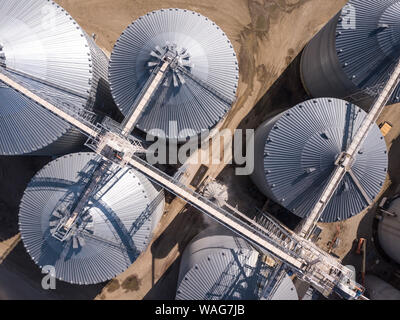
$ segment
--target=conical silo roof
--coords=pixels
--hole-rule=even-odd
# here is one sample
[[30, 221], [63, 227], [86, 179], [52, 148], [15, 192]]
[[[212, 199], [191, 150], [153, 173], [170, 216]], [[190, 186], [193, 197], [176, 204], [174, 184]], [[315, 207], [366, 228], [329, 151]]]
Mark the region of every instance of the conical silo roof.
[[[185, 249], [181, 260], [176, 300], [261, 300], [264, 286], [270, 280], [274, 270], [266, 265], [258, 251], [228, 230], [218, 226], [212, 225], [195, 237]], [[297, 292], [291, 279], [287, 275], [273, 296], [271, 300], [298, 300]]]
[[[341, 153], [345, 151], [367, 114], [357, 106], [342, 100], [330, 98], [321, 98], [301, 103], [262, 125], [256, 133], [255, 170], [252, 178], [262, 192], [298, 216], [304, 218], [310, 214], [335, 168], [335, 162]], [[367, 137], [355, 158], [351, 171], [347, 172], [334, 195], [328, 204], [321, 218], [322, 222], [331, 222], [347, 219], [363, 211], [378, 195], [386, 179], [388, 162], [386, 143], [377, 125], [373, 125]]]
[[[58, 106], [70, 110], [92, 109], [100, 90], [107, 91], [107, 69], [108, 59], [64, 9], [52, 1], [40, 0], [27, 0], [23, 1], [3, 0], [0, 4], [0, 71], [10, 78], [33, 92], [45, 100]], [[79, 135], [72, 127], [4, 83], [0, 82], [0, 154], [7, 155], [16, 155], [34, 153], [59, 154], [81, 141]]]
[[[399, 34], [400, 0], [350, 0], [338, 14], [312, 39], [303, 52], [301, 62], [301, 76], [305, 88], [312, 97], [335, 97], [354, 101], [367, 109], [382, 89], [393, 71], [399, 58], [400, 38]], [[392, 104], [400, 101], [400, 85], [394, 92], [388, 103]]]
[[[112, 94], [117, 105], [123, 114], [127, 115], [151, 74], [153, 70], [167, 50], [172, 54], [179, 57], [178, 65], [186, 70], [187, 74], [179, 71], [174, 67], [169, 69], [168, 73], [157, 91], [152, 97], [146, 110], [142, 115], [137, 124], [137, 128], [145, 132], [155, 129], [160, 129], [165, 132], [166, 138], [183, 140], [215, 126], [225, 115], [235, 100], [239, 76], [238, 62], [233, 46], [223, 31], [213, 22], [206, 17], [193, 11], [178, 9], [164, 9], [148, 13], [135, 21], [125, 30], [116, 44], [112, 53], [110, 64], [110, 78]], [[169, 130], [169, 121], [177, 121], [177, 128]], [[196, 80], [187, 75], [192, 74]]]
[[163, 212], [164, 198], [142, 174], [127, 168], [122, 169], [113, 164], [107, 170], [89, 198], [67, 236], [59, 237], [58, 226], [67, 218], [88, 185], [96, 169], [102, 162], [101, 156], [91, 153], [78, 153], [59, 158], [46, 166], [32, 179], [25, 192], [20, 206], [19, 221], [23, 243], [34, 261], [41, 267], [54, 265], [57, 279], [78, 284], [93, 284], [109, 280], [129, 267], [142, 251], [146, 249], [153, 231]]
[[[339, 62], [342, 66], [344, 71], [350, 80], [360, 89], [372, 88], [378, 84], [382, 84], [386, 83], [397, 62], [400, 57], [400, 1], [396, 0], [385, 0], [381, 1], [371, 0], [350, 0], [346, 7], [350, 10], [354, 11], [355, 23], [354, 27], [343, 22], [343, 18], [339, 20], [337, 27], [337, 36], [336, 44]], [[392, 102], [399, 101], [400, 85], [393, 95]]]

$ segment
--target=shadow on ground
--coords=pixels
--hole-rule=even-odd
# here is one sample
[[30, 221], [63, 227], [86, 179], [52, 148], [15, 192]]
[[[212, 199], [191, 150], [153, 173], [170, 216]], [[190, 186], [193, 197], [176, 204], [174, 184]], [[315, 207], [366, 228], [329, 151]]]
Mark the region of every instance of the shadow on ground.
[[18, 233], [18, 215], [20, 202], [24, 192], [28, 184], [35, 174], [52, 159], [49, 157], [37, 157], [23, 156], [9, 157], [1, 156], [0, 159], [0, 241], [6, 240]]
[[[73, 285], [62, 281], [56, 280], [56, 290], [46, 290], [42, 289], [42, 280], [45, 275], [41, 273], [41, 269], [37, 266], [26, 251], [21, 241], [17, 246], [8, 256], [0, 266], [0, 274], [1, 284], [0, 291], [5, 293], [3, 298], [18, 299], [42, 299], [57, 300], [61, 299], [74, 300], [81, 300], [94, 299], [101, 291], [105, 285], [105, 283], [84, 286], [78, 285]], [[3, 279], [1, 277], [9, 277]]]
[[206, 227], [203, 215], [193, 208], [187, 205], [175, 218], [151, 246], [151, 250], [153, 259], [151, 269], [152, 267], [152, 277], [153, 287], [143, 299], [152, 299], [156, 300], [169, 299], [174, 299], [175, 297], [179, 270], [180, 258], [176, 260], [168, 269], [159, 280], [155, 284], [155, 259], [163, 259], [167, 257], [176, 245], [180, 256], [183, 254], [184, 249], [197, 234]]
[[255, 129], [265, 121], [280, 113], [285, 111], [306, 100], [310, 99], [303, 87], [300, 75], [300, 64], [302, 51], [292, 62], [266, 93], [258, 102], [248, 115], [241, 122], [238, 127], [240, 129]]

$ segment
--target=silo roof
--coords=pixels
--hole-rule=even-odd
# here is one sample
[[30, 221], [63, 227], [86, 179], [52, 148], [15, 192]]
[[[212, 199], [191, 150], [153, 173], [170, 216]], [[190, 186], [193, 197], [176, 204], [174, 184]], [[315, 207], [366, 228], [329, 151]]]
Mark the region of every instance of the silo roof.
[[[168, 138], [178, 138], [182, 140], [200, 133], [204, 130], [214, 127], [225, 115], [230, 108], [236, 97], [239, 74], [237, 58], [232, 44], [224, 32], [212, 21], [200, 14], [192, 11], [180, 9], [164, 9], [148, 13], [135, 21], [124, 31], [114, 48], [110, 63], [110, 78], [112, 94], [118, 107], [126, 116], [133, 105], [136, 98], [149, 78], [155, 64], [159, 62], [166, 49], [179, 57], [179, 65], [201, 82], [196, 80], [184, 73], [170, 70], [163, 83], [150, 101], [146, 110], [138, 122], [136, 127], [146, 132], [154, 128], [163, 130]], [[177, 131], [169, 129], [169, 121], [177, 121]]]
[[[274, 273], [274, 268], [264, 264], [263, 256], [245, 241], [228, 230], [217, 225], [211, 225], [196, 236], [184, 251], [181, 261], [176, 300], [256, 300], [261, 299], [265, 283], [272, 280], [271, 277]], [[274, 294], [273, 300], [298, 300], [297, 292], [291, 280], [287, 275]]]
[[[264, 172], [266, 181], [276, 201], [298, 216], [305, 217], [309, 214], [321, 195], [323, 187], [328, 181], [334, 169], [334, 163], [356, 133], [366, 115], [364, 111], [355, 105], [339, 99], [322, 98], [304, 102], [283, 113], [270, 132], [266, 139], [264, 151]], [[331, 222], [346, 219], [361, 212], [369, 206], [369, 202], [364, 195], [363, 191], [372, 201], [378, 195], [386, 179], [388, 162], [386, 143], [378, 127], [374, 124], [355, 159], [352, 169], [353, 177], [348, 171], [324, 212], [320, 221]]]
[[[153, 228], [153, 218], [162, 214], [164, 199], [157, 197], [157, 191], [143, 175], [131, 169], [122, 169], [114, 165], [110, 167], [87, 202], [82, 214], [73, 227], [68, 237], [61, 241], [53, 235], [55, 231], [64, 217], [68, 217], [69, 206], [74, 206], [90, 180], [96, 167], [100, 164], [102, 157], [93, 153], [78, 153], [59, 158], [46, 166], [32, 179], [25, 192], [20, 206], [19, 221], [23, 242], [32, 259], [41, 267], [49, 265], [55, 267], [57, 279], [78, 284], [93, 284], [108, 280], [127, 269], [137, 257], [148, 245]], [[154, 199], [160, 200], [156, 204]]]
[[289, 276], [290, 275], [286, 274], [283, 279], [281, 283], [274, 293], [270, 299], [273, 300], [299, 300], [299, 297], [295, 286], [292, 280]]
[[[372, 0], [349, 0], [346, 8], [338, 22], [336, 34], [337, 34], [336, 47], [339, 61], [348, 77], [355, 85], [361, 89], [372, 88], [372, 92], [376, 93], [380, 85], [386, 83], [400, 56], [400, 1], [396, 0], [384, 0], [380, 1]], [[400, 99], [400, 85], [394, 93], [390, 102], [398, 102]], [[352, 17], [354, 11], [355, 24], [351, 25], [348, 22], [348, 17]]]
[[[242, 249], [244, 250], [236, 249], [219, 248], [216, 252], [210, 254], [190, 270], [186, 273], [178, 287], [176, 298], [178, 300], [253, 300], [258, 299], [258, 284], [260, 280], [259, 274], [254, 271], [257, 267], [259, 254], [256, 250]], [[215, 247], [219, 244], [215, 242]]]
[[[40, 0], [26, 0], [22, 1], [4, 0], [0, 2], [0, 71], [46, 100], [60, 107], [80, 109], [85, 107], [90, 95], [92, 75], [93, 71], [92, 66], [90, 48], [84, 32], [65, 10], [52, 1]], [[10, 155], [30, 153], [49, 145], [63, 135], [71, 126], [48, 112], [13, 89], [0, 82], [0, 154]]]

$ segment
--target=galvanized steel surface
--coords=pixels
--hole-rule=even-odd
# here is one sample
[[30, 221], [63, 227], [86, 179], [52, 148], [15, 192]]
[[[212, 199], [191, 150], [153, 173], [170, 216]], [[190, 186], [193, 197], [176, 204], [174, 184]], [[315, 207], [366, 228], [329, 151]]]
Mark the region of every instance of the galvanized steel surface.
[[295, 286], [292, 280], [287, 273], [284, 278], [274, 294], [271, 298], [271, 300], [299, 300], [299, 297]]
[[[343, 100], [324, 98], [304, 102], [266, 122], [256, 131], [255, 171], [252, 178], [261, 191], [266, 195], [300, 217], [306, 217], [318, 200], [323, 188], [333, 171], [335, 161], [357, 131], [366, 115], [366, 113], [358, 107]], [[375, 199], [382, 187], [387, 175], [388, 158], [386, 144], [379, 129], [375, 124], [370, 132], [355, 160], [352, 171], [371, 200]], [[368, 207], [368, 203], [348, 172], [322, 215], [321, 221], [330, 222], [347, 219], [359, 213]]]
[[[176, 9], [163, 9], [146, 14], [135, 21], [126, 29], [117, 42], [112, 53], [110, 65], [110, 78], [112, 94], [117, 105], [124, 114], [128, 113], [140, 91], [150, 76], [151, 65], [155, 58], [154, 53], [169, 45], [176, 45], [179, 52], [186, 50], [183, 55], [184, 65], [190, 66], [190, 72], [195, 76], [205, 82], [215, 90], [233, 101], [236, 96], [239, 75], [237, 58], [231, 43], [225, 34], [216, 24], [200, 14], [188, 10]], [[201, 85], [182, 73], [179, 77], [173, 77], [172, 72], [157, 91], [138, 123], [136, 127], [146, 132], [152, 129], [160, 129], [164, 131], [168, 138], [177, 138], [183, 140], [215, 126], [225, 115], [232, 105], [223, 101]], [[169, 121], [177, 121], [177, 128], [169, 130]], [[183, 84], [181, 78], [185, 79]]]
[[381, 279], [376, 276], [370, 274], [365, 276], [365, 285], [371, 300], [400, 300], [400, 291], [395, 288], [390, 284]]
[[[210, 227], [197, 235], [186, 248], [182, 257], [180, 268], [176, 298], [178, 300], [251, 300], [260, 299], [261, 295], [261, 291], [260, 287], [262, 262], [259, 253], [242, 239], [237, 237], [227, 230], [220, 227]], [[294, 287], [291, 279], [285, 279], [282, 286], [277, 290], [277, 294], [274, 298], [282, 300], [288, 299], [298, 299], [297, 292], [293, 292]], [[291, 287], [287, 280], [293, 285]]]
[[[56, 267], [56, 277], [67, 282], [81, 284], [92, 284], [109, 280], [129, 267], [136, 258], [148, 245], [151, 235], [163, 212], [164, 200], [157, 204], [154, 211], [145, 210], [156, 197], [158, 193], [151, 183], [141, 174], [131, 169], [122, 169], [113, 164], [104, 182], [100, 183], [96, 191], [85, 208], [89, 221], [81, 230], [75, 231], [74, 235], [63, 243], [52, 236], [51, 231], [59, 223], [60, 213], [65, 205], [70, 205], [76, 201], [93, 173], [94, 168], [99, 164], [102, 158], [94, 153], [78, 153], [62, 157], [50, 163], [39, 172], [32, 180], [25, 191], [20, 207], [19, 222], [24, 245], [34, 261], [41, 267], [49, 265]], [[79, 245], [74, 249], [74, 241]]]
[[[355, 8], [356, 24], [355, 29], [348, 29], [343, 23], [338, 23], [336, 45], [340, 64], [349, 79], [359, 88], [368, 88], [387, 81], [400, 56], [400, 38], [399, 34], [400, 28], [400, 2], [395, 0], [386, 0], [382, 1], [370, 0], [352, 0], [348, 3]], [[399, 101], [400, 87], [398, 87], [393, 96], [391, 102]]]
[[[0, 40], [6, 68], [0, 66], [0, 72], [6, 73], [9, 77], [23, 85], [51, 103], [65, 107], [84, 108], [92, 109], [98, 96], [107, 91], [107, 66], [108, 60], [103, 53], [68, 14], [65, 10], [52, 1], [38, 0], [26, 0], [22, 1], [4, 0], [0, 2]], [[49, 113], [14, 90], [2, 84], [0, 88], [0, 154], [11, 155], [33, 153], [40, 154], [41, 150], [47, 147], [46, 154], [57, 154], [75, 147], [82, 139], [71, 126]]]
[[[315, 97], [332, 96], [343, 98], [361, 90], [370, 90], [363, 92], [364, 96], [376, 94], [379, 89], [379, 85], [387, 81], [399, 57], [400, 39], [399, 32], [400, 2], [396, 0], [350, 0], [343, 11], [334, 17], [309, 44], [304, 51], [302, 59], [302, 75], [304, 84], [309, 93]], [[400, 98], [400, 86], [392, 96], [390, 103], [398, 102]]]

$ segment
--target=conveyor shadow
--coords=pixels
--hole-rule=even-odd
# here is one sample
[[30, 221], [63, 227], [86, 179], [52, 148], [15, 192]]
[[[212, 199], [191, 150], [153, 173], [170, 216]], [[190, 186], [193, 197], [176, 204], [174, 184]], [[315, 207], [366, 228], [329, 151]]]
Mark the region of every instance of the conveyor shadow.
[[154, 284], [152, 288], [145, 296], [142, 300], [174, 300], [175, 298], [177, 287], [181, 257], [177, 258], [173, 264], [166, 270], [161, 278]]
[[197, 212], [195, 209], [187, 205], [174, 219], [157, 239], [152, 243], [151, 248], [152, 255], [156, 259], [161, 259], [167, 257], [175, 246], [178, 246], [178, 250], [181, 254], [185, 247], [198, 232], [204, 228], [204, 224], [202, 214]]

